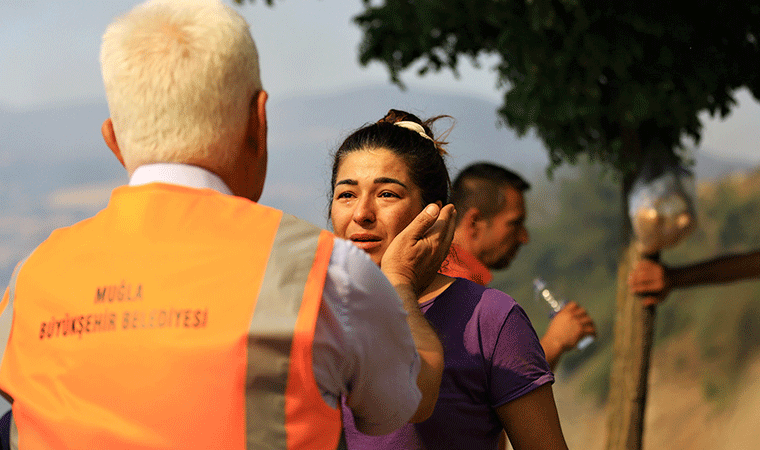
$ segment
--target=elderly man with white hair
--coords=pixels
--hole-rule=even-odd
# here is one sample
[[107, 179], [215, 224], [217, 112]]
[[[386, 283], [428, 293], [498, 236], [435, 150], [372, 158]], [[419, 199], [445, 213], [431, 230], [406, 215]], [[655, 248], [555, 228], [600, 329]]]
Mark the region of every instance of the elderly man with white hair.
[[364, 433], [384, 434], [409, 421], [424, 420], [434, 409], [444, 360], [440, 343], [418, 309], [416, 299], [442, 262], [453, 234], [453, 208], [430, 205], [392, 245], [394, 255], [380, 271], [362, 251], [324, 231], [280, 211], [257, 204], [264, 185], [267, 158], [265, 93], [260, 82], [257, 52], [246, 22], [231, 8], [215, 0], [153, 1], [140, 5], [108, 26], [102, 41], [101, 64], [111, 117], [102, 124], [102, 137], [130, 175], [129, 185], [114, 189], [107, 207], [92, 218], [56, 231], [17, 266], [2, 303], [0, 347], [5, 349], [0, 367], [0, 390], [12, 404], [11, 443], [14, 448], [81, 449], [103, 448], [158, 449], [216, 448], [335, 449], [340, 441], [340, 398], [345, 397]]

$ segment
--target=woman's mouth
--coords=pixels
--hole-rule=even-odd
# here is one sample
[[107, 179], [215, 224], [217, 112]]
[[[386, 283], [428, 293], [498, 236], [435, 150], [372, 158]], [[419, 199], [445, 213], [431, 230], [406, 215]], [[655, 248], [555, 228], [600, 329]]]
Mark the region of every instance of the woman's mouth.
[[381, 246], [382, 242], [381, 238], [375, 235], [363, 233], [355, 233], [350, 236], [349, 240], [353, 242], [353, 244], [367, 252], [375, 249]]

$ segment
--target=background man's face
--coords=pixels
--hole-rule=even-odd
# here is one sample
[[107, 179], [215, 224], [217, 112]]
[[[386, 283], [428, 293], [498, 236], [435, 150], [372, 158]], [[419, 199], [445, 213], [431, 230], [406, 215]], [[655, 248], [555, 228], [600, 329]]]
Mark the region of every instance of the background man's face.
[[505, 187], [501, 189], [505, 199], [503, 210], [487, 221], [483, 233], [481, 262], [491, 269], [502, 269], [507, 267], [516, 255], [520, 246], [529, 242], [529, 235], [525, 226], [526, 213], [525, 209], [524, 198], [521, 192], [511, 187]]

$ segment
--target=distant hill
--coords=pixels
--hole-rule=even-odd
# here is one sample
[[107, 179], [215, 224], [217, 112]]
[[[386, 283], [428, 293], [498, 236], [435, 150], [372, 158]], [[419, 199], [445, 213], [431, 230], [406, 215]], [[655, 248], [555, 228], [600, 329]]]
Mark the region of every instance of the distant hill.
[[709, 152], [705, 151], [697, 150], [695, 154], [696, 164], [694, 171], [697, 179], [701, 181], [706, 181], [718, 179], [732, 173], [741, 172], [745, 172], [753, 169], [753, 166], [743, 161], [718, 157]]
[[30, 110], [15, 111], [0, 108], [0, 166], [16, 163], [38, 162], [43, 163], [67, 161], [74, 159], [85, 159], [107, 157], [110, 153], [101, 138], [100, 129], [102, 123], [109, 115], [107, 105], [103, 103], [62, 104]]
[[[448, 162], [452, 175], [472, 161], [489, 160], [511, 167], [535, 182], [545, 179], [544, 170], [548, 161], [543, 145], [534, 137], [518, 138], [512, 130], [497, 124], [497, 104], [473, 96], [427, 91], [402, 91], [395, 87], [383, 85], [331, 94], [272, 99], [268, 105], [270, 160], [267, 180], [261, 202], [300, 216], [320, 226], [326, 226], [327, 193], [330, 176], [330, 154], [350, 132], [366, 123], [379, 119], [391, 108], [408, 110], [423, 118], [443, 114], [451, 115], [456, 121], [448, 139]], [[76, 105], [59, 105], [17, 112], [0, 106], [0, 264], [0, 280], [7, 280], [15, 261], [29, 251], [53, 229], [87, 217], [106, 204], [110, 187], [126, 182], [126, 174], [102, 141], [99, 128], [109, 113], [105, 102]], [[737, 170], [747, 170], [746, 165], [713, 157], [707, 154], [697, 154], [697, 177], [718, 177]], [[444, 132], [453, 122], [441, 119], [437, 132]]]

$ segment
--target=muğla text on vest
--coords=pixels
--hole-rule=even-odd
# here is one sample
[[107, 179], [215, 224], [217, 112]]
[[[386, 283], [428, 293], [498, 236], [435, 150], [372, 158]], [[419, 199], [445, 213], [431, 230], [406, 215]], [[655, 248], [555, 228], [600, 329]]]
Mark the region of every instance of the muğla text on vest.
[[94, 302], [95, 304], [108, 302], [108, 303], [129, 301], [137, 301], [142, 300], [142, 284], [136, 284], [133, 290], [133, 284], [122, 280], [121, 284], [111, 285], [106, 285], [96, 288], [96, 290]]

